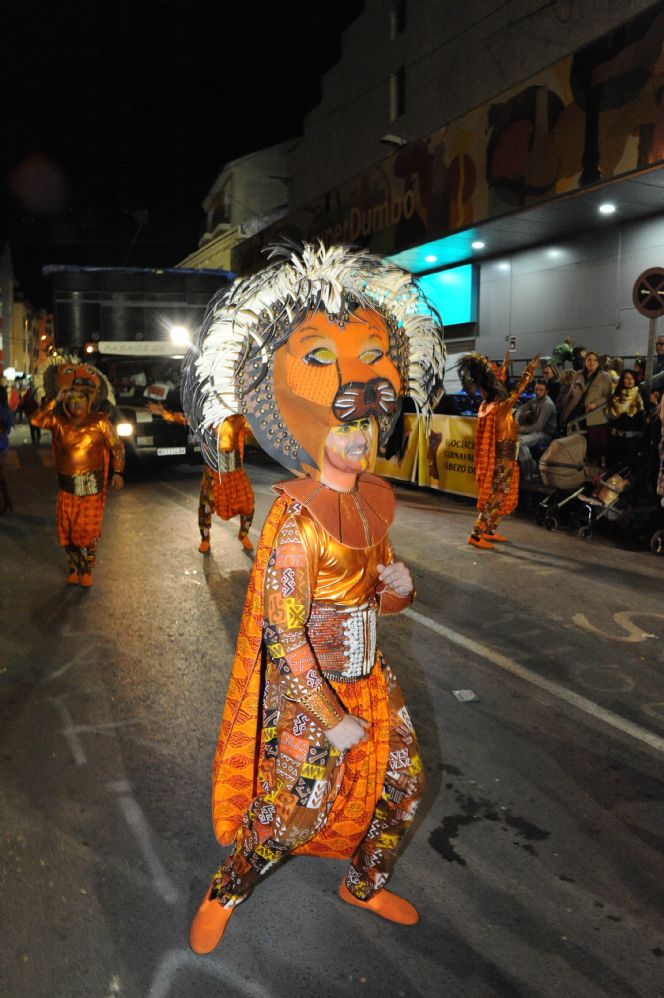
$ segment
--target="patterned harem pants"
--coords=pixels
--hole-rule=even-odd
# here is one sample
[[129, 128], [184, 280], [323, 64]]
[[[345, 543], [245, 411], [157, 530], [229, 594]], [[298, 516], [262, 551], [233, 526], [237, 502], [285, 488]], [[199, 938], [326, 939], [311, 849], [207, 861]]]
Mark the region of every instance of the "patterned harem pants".
[[[308, 718], [305, 723], [298, 702], [285, 701], [277, 721], [269, 704], [269, 687], [279, 685], [278, 670], [268, 664], [268, 702], [264, 710], [264, 751], [259, 781], [265, 789], [250, 805], [227, 860], [214, 875], [211, 898], [217, 897], [224, 906], [232, 907], [245, 899], [262, 875], [271, 867], [321, 831], [342, 783], [344, 755], [330, 745], [321, 729]], [[388, 692], [389, 716], [389, 760], [381, 793], [365, 833], [351, 858], [345, 881], [350, 892], [360, 899], [368, 900], [387, 883], [398, 854], [401, 839], [413, 820], [424, 789], [424, 774], [415, 734], [395, 673], [379, 658], [375, 668], [382, 668]], [[334, 688], [343, 701], [343, 684], [335, 684]]]
[[223, 473], [220, 476], [206, 466], [202, 474], [199, 500], [198, 519], [201, 538], [209, 541], [211, 527], [212, 511], [216, 512], [222, 520], [229, 520], [238, 514], [240, 517], [240, 527], [238, 535], [240, 539], [247, 535], [252, 524], [254, 509], [254, 496], [249, 480], [243, 468]]

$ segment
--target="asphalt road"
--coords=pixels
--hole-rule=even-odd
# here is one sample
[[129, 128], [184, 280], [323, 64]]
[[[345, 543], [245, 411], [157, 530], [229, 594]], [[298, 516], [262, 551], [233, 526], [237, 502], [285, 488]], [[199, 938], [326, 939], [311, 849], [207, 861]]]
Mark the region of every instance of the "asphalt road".
[[[607, 998], [659, 998], [664, 995], [664, 599], [664, 558], [546, 531], [518, 515], [503, 523], [512, 542], [493, 552], [479, 552], [465, 544], [474, 513], [466, 503], [412, 489], [400, 489], [393, 544], [414, 573], [419, 597], [410, 612], [382, 625], [381, 645], [403, 682], [427, 766], [428, 791], [415, 832], [396, 870], [392, 885], [421, 909], [420, 926], [400, 929], [342, 904], [335, 895], [344, 865], [304, 856], [277, 869], [235, 913], [220, 949], [208, 958], [195, 957], [186, 946], [189, 923], [221, 854], [210, 827], [210, 766], [250, 563], [235, 537], [236, 525], [214, 522], [211, 556], [198, 555], [196, 514], [199, 470], [180, 466], [130, 478], [124, 492], [109, 499], [94, 586], [90, 591], [68, 588], [54, 527], [55, 482], [47, 441], [33, 448], [19, 426], [7, 472], [17, 511], [0, 519], [0, 674], [1, 720], [0, 995], [12, 998], [340, 998], [444, 995], [448, 998]], [[256, 491], [258, 525], [269, 507], [271, 483], [285, 474], [263, 459], [247, 465]], [[478, 699], [460, 702], [458, 690], [471, 690]]]

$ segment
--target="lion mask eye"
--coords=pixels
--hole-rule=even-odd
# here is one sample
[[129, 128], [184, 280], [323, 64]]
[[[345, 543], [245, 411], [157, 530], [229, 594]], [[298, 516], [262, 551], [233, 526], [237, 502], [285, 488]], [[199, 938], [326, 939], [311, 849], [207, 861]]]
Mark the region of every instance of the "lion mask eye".
[[375, 348], [370, 348], [364, 351], [359, 355], [359, 359], [366, 364], [370, 365], [375, 363], [384, 356], [384, 352], [380, 348], [374, 347]]
[[334, 364], [337, 358], [333, 351], [327, 347], [320, 346], [312, 350], [303, 358], [304, 363], [316, 366], [328, 366]]

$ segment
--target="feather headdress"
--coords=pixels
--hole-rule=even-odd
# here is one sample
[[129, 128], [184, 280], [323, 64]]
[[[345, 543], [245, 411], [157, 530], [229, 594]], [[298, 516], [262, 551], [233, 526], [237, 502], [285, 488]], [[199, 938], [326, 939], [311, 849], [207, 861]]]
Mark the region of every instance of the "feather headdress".
[[373, 309], [384, 319], [389, 333], [389, 356], [400, 374], [403, 393], [412, 398], [419, 412], [428, 413], [442, 395], [445, 354], [440, 317], [408, 273], [370, 252], [349, 247], [286, 243], [268, 247], [269, 264], [258, 274], [240, 280], [212, 300], [198, 335], [183, 364], [182, 401], [191, 426], [199, 437], [207, 462], [217, 468], [215, 427], [232, 413], [245, 413], [265, 449], [289, 468], [298, 468], [292, 452], [298, 446], [282, 421], [274, 397], [272, 378], [272, 355], [311, 313], [320, 310], [342, 322], [355, 307]]
[[469, 395], [473, 395], [477, 390], [481, 388], [488, 392], [491, 398], [506, 398], [509, 394], [502, 381], [498, 376], [495, 368], [488, 358], [476, 352], [462, 356], [458, 364], [459, 378], [464, 388]]

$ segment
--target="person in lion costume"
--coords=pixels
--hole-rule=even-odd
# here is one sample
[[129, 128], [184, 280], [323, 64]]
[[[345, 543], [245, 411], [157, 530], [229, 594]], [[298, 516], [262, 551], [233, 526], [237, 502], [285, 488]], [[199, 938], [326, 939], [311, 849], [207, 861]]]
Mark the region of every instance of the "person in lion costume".
[[209, 953], [221, 939], [233, 911], [271, 867], [290, 854], [311, 854], [347, 860], [347, 871], [339, 889], [341, 900], [396, 923], [413, 924], [419, 919], [414, 905], [385, 889], [403, 837], [412, 822], [423, 791], [423, 768], [412, 723], [396, 675], [377, 645], [377, 617], [397, 613], [411, 603], [415, 592], [408, 568], [394, 559], [388, 536], [396, 501], [391, 485], [370, 473], [374, 457], [392, 430], [406, 392], [425, 415], [441, 395], [445, 355], [440, 318], [407, 273], [377, 256], [344, 247], [284, 244], [270, 249], [271, 263], [257, 275], [241, 280], [212, 302], [200, 333], [183, 366], [183, 401], [189, 424], [199, 436], [207, 462], [215, 468], [219, 459], [216, 429], [233, 412], [246, 418], [260, 446], [297, 476], [275, 484], [276, 497], [257, 544], [213, 768], [213, 822], [218, 841], [231, 849], [212, 880], [191, 927], [190, 944], [196, 953]]
[[92, 584], [92, 571], [95, 564], [97, 543], [100, 537], [107, 492], [109, 462], [112, 466], [111, 488], [119, 490], [123, 486], [124, 450], [110, 417], [114, 403], [112, 390], [106, 378], [97, 368], [76, 358], [54, 355], [38, 373], [36, 388], [45, 395], [45, 405], [30, 416], [32, 426], [50, 430], [59, 486], [56, 507], [56, 521], [59, 544], [65, 548], [68, 562], [67, 584], [89, 588]]

